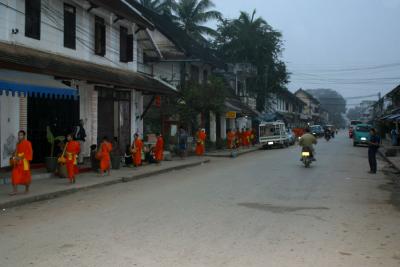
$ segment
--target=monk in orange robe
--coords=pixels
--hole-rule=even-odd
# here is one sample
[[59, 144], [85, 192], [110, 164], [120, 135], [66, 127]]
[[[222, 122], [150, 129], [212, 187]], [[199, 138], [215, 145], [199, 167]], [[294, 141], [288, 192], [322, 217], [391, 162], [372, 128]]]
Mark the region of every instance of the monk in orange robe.
[[100, 155], [100, 167], [101, 173], [102, 175], [106, 173], [106, 171], [109, 176], [110, 174], [111, 160], [110, 153], [112, 150], [112, 144], [108, 141], [108, 137], [104, 137], [102, 142], [100, 146], [99, 157]]
[[241, 145], [241, 135], [240, 130], [238, 127], [235, 133], [235, 138], [236, 146], [237, 150]]
[[235, 137], [235, 133], [231, 130], [230, 129], [227, 133], [227, 148], [229, 149], [233, 149], [234, 145]]
[[138, 134], [136, 133], [134, 136], [134, 142], [132, 146], [132, 155], [134, 166], [137, 167], [141, 165], [142, 163], [142, 155], [143, 143]]
[[163, 160], [164, 142], [163, 138], [161, 134], [157, 134], [157, 141], [155, 147], [155, 160], [158, 161], [158, 162]]
[[20, 131], [18, 134], [18, 141], [14, 155], [9, 162], [13, 165], [12, 174], [12, 178], [11, 178], [13, 189], [12, 193], [9, 195], [16, 195], [18, 192], [18, 188], [17, 190], [18, 185], [25, 185], [25, 193], [28, 193], [31, 182], [31, 178], [30, 163], [33, 157], [32, 146], [30, 141], [26, 140], [26, 135], [25, 131]]
[[80, 143], [77, 141], [73, 140], [72, 134], [68, 134], [67, 137], [67, 141], [65, 153], [66, 161], [65, 163], [66, 165], [68, 176], [69, 181], [70, 179], [70, 183], [75, 183], [76, 179], [75, 175], [79, 173], [78, 167], [77, 164], [77, 159], [80, 152]]
[[202, 156], [205, 152], [205, 148], [206, 134], [204, 129], [202, 129], [197, 132], [196, 153], [197, 156]]
[[245, 141], [245, 145], [246, 147], [250, 147], [251, 133], [250, 129], [248, 127], [245, 131], [244, 136]]
[[241, 142], [241, 146], [246, 146], [246, 132], [244, 128], [243, 127], [240, 133]]

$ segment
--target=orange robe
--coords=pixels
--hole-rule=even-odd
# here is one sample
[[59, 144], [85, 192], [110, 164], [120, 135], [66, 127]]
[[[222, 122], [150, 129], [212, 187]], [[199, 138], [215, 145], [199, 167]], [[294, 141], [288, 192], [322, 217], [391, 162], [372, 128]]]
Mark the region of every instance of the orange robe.
[[204, 154], [205, 153], [205, 149], [206, 133], [202, 131], [200, 131], [199, 133], [198, 131], [197, 138], [196, 151], [196, 155], [200, 156]]
[[104, 142], [101, 144], [100, 153], [100, 169], [102, 172], [109, 171], [110, 169], [111, 164], [110, 163], [111, 159], [110, 157], [110, 153], [112, 150], [112, 144], [109, 142]]
[[241, 144], [241, 134], [238, 130], [235, 134], [235, 137], [236, 147], [239, 148]]
[[158, 161], [162, 161], [163, 159], [164, 143], [164, 141], [162, 137], [161, 136], [157, 138], [157, 141], [155, 147], [155, 160]]
[[248, 131], [245, 131], [244, 135], [245, 143], [246, 146], [250, 146], [251, 131], [250, 130], [246, 130]]
[[32, 160], [33, 156], [31, 142], [27, 140], [24, 140], [17, 144], [16, 149], [16, 156], [17, 156], [22, 159], [17, 161], [16, 161], [13, 168], [12, 173], [12, 184], [15, 185], [29, 185], [31, 182], [31, 175], [30, 166], [29, 162]]
[[228, 149], [232, 149], [233, 148], [233, 144], [235, 137], [235, 133], [231, 131], [228, 131], [227, 136], [227, 147]]
[[133, 162], [136, 167], [141, 165], [142, 161], [142, 155], [143, 143], [140, 138], [137, 138], [134, 142], [134, 147], [135, 151], [132, 153], [133, 161]]
[[80, 152], [80, 143], [77, 141], [69, 141], [66, 145], [66, 151], [65, 155], [66, 159], [66, 166], [68, 174], [68, 179], [72, 180], [75, 179], [75, 175], [79, 173], [79, 171], [77, 165], [77, 159], [78, 155]]

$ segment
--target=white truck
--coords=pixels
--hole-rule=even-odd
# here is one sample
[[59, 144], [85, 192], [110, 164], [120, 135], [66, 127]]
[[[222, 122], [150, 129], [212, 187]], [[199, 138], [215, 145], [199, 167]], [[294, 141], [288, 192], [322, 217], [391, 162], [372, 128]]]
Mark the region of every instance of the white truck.
[[289, 145], [289, 141], [287, 131], [284, 122], [280, 121], [276, 121], [274, 122], [264, 122], [260, 123], [259, 128], [259, 142], [266, 148], [279, 147], [284, 148], [282, 147], [286, 147]]

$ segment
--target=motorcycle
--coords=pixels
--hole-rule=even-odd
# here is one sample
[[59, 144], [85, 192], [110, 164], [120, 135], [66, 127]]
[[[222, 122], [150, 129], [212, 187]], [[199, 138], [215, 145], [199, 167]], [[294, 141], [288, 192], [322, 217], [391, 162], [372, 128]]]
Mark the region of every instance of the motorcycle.
[[308, 168], [309, 168], [313, 160], [312, 155], [311, 149], [307, 148], [308, 147], [303, 147], [301, 155], [302, 157], [302, 161], [305, 167]]
[[325, 140], [328, 141], [331, 139], [331, 134], [327, 133], [325, 133]]

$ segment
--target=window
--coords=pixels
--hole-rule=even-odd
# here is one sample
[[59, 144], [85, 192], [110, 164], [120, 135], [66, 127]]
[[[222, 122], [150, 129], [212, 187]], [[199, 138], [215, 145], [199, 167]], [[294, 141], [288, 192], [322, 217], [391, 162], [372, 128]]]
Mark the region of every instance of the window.
[[95, 54], [100, 56], [104, 56], [106, 53], [106, 28], [104, 19], [100, 17], [96, 16], [95, 17]]
[[209, 71], [205, 70], [203, 72], [203, 84], [207, 84], [208, 80], [208, 72]]
[[120, 29], [120, 61], [123, 62], [132, 62], [133, 60], [133, 35], [129, 35], [128, 33], [128, 29], [124, 27], [121, 26]]
[[133, 62], [133, 48], [134, 50], [133, 43], [133, 34], [128, 34], [127, 39], [127, 61], [129, 62]]
[[128, 35], [128, 30], [126, 27], [120, 26], [120, 61], [123, 62], [128, 62], [127, 59], [127, 53]]
[[75, 7], [67, 4], [64, 4], [64, 47], [75, 49], [76, 47], [76, 11]]
[[191, 74], [191, 81], [198, 83], [199, 83], [199, 68], [197, 66], [193, 66], [192, 64], [190, 72]]
[[40, 40], [41, 18], [41, 0], [25, 0], [25, 36], [36, 39]]

